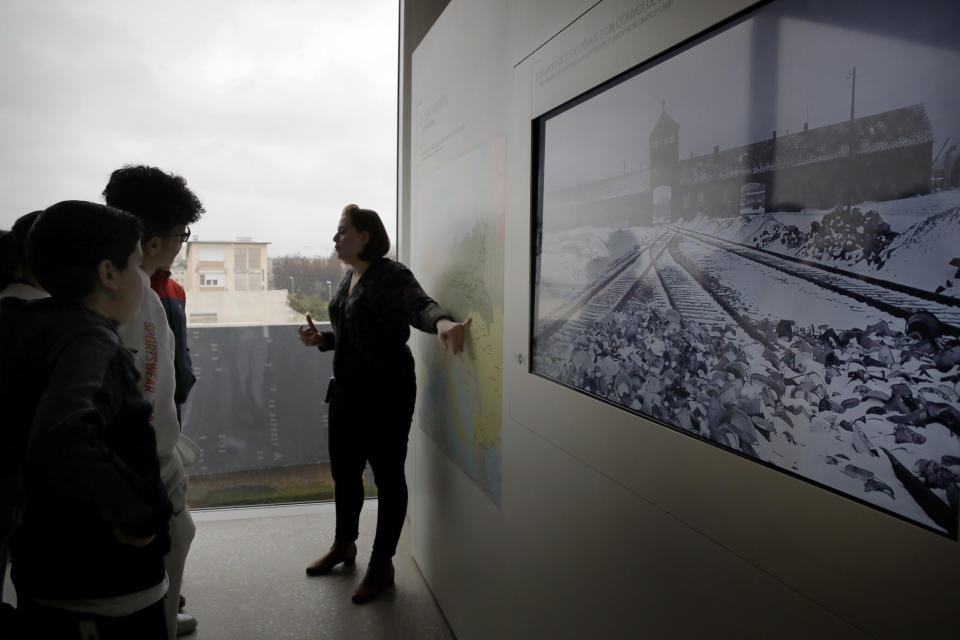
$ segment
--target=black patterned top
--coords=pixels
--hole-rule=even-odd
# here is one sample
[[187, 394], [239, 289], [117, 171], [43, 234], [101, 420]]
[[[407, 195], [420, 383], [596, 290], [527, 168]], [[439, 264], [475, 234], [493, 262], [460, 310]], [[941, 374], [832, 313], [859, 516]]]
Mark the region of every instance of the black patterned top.
[[322, 333], [326, 343], [322, 351], [334, 349], [334, 376], [338, 383], [350, 386], [388, 383], [402, 377], [414, 378], [414, 360], [407, 344], [411, 325], [424, 332], [437, 334], [436, 324], [440, 320], [453, 318], [426, 294], [410, 270], [400, 263], [382, 257], [373, 262], [359, 279], [352, 292], [348, 291], [353, 271], [348, 271], [331, 300], [329, 308], [332, 331]]

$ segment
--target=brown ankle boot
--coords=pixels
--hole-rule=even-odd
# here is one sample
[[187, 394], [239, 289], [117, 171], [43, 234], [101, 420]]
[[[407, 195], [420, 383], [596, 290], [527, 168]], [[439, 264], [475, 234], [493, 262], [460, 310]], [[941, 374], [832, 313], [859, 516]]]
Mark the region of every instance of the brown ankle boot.
[[383, 560], [371, 559], [365, 575], [352, 597], [352, 601], [356, 604], [361, 604], [377, 598], [381, 593], [394, 584], [394, 568], [390, 559]]
[[306, 569], [307, 576], [317, 576], [327, 574], [338, 564], [353, 565], [355, 561], [357, 553], [357, 549], [354, 542], [344, 543], [335, 542], [327, 554], [311, 563]]

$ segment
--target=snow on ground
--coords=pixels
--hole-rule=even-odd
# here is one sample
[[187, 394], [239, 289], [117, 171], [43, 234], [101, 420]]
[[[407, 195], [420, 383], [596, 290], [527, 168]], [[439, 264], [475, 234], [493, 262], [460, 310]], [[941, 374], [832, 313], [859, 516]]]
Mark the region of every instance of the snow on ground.
[[944, 286], [943, 295], [960, 296], [960, 281], [956, 277], [958, 267], [949, 265], [949, 260], [960, 256], [960, 207], [931, 216], [915, 224], [899, 235], [882, 255], [885, 263], [881, 271], [886, 279], [926, 289]]
[[[931, 290], [944, 283], [949, 267], [935, 263], [941, 256], [949, 260], [960, 255], [960, 217], [944, 215], [960, 207], [960, 188], [926, 195], [885, 202], [865, 202], [851, 206], [865, 213], [875, 211], [892, 230], [900, 235], [885, 253], [885, 266], [879, 269], [874, 265], [851, 262], [852, 256], [839, 260], [824, 259], [825, 263], [882, 278], [888, 272], [891, 279], [902, 278], [917, 286], [927, 281]], [[604, 266], [631, 248], [624, 242], [612, 242], [617, 234], [630, 233], [640, 245], [657, 233], [657, 227], [634, 227], [626, 229], [585, 226], [543, 236], [541, 262], [541, 282], [547, 285], [582, 286], [592, 281]], [[728, 218], [711, 218], [700, 214], [692, 220], [680, 223], [684, 228], [736, 242], [752, 245], [758, 244], [769, 250], [794, 255], [798, 252], [798, 236], [791, 234], [791, 225], [801, 234], [810, 234], [812, 222], [820, 223], [831, 210], [806, 210], [802, 212], [773, 212]], [[928, 218], [939, 215], [942, 226], [931, 226]], [[907, 265], [923, 265], [910, 270]]]
[[[890, 201], [878, 202], [869, 201], [853, 205], [863, 210], [875, 210], [889, 224], [894, 231], [901, 232], [906, 231], [910, 226], [927, 217], [960, 206], [960, 188]], [[802, 232], [809, 232], [812, 222], [820, 220], [824, 214], [828, 213], [830, 209], [810, 209], [799, 212], [772, 212], [768, 214], [774, 216], [782, 225], [794, 225]]]
[[[960, 298], [960, 282], [954, 282], [958, 268], [949, 264], [951, 260], [960, 256], [960, 188], [926, 195], [885, 202], [866, 202], [851, 206], [849, 213], [838, 216], [833, 210], [812, 210], [795, 213], [774, 212], [718, 219], [699, 215], [692, 220], [679, 223], [684, 228], [732, 241], [816, 261], [862, 274]], [[873, 227], [865, 229], [855, 223], [844, 229], [840, 221], [844, 216], [871, 223]], [[888, 227], [896, 236], [882, 230]], [[874, 223], [878, 214], [880, 225]], [[870, 232], [879, 227], [880, 233]]]

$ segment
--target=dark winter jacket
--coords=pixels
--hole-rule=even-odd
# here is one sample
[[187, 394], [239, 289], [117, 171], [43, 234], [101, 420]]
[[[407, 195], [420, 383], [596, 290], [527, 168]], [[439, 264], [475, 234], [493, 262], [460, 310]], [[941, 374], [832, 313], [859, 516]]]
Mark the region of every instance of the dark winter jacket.
[[[0, 301], [0, 401], [4, 410], [3, 433], [4, 466], [21, 469], [22, 485], [9, 486], [10, 478], [4, 475], [7, 495], [25, 494], [24, 518], [12, 541], [13, 577], [19, 593], [28, 597], [64, 600], [111, 597], [137, 592], [158, 585], [164, 578], [163, 556], [169, 547], [167, 524], [173, 510], [160, 478], [155, 435], [150, 422], [151, 409], [138, 390], [138, 377], [130, 352], [122, 345], [111, 321], [77, 304], [50, 299], [29, 302], [11, 298]], [[119, 544], [114, 535], [115, 528], [141, 538], [157, 537], [143, 548]]]
[[340, 284], [329, 306], [332, 332], [323, 332], [325, 346], [321, 350], [334, 349], [334, 376], [338, 385], [363, 386], [376, 390], [379, 386], [414, 381], [414, 360], [407, 344], [411, 325], [424, 332], [436, 334], [436, 323], [444, 318], [452, 317], [425, 293], [410, 270], [398, 262], [383, 258], [373, 262], [360, 278], [353, 291], [348, 292], [352, 273], [348, 272]]

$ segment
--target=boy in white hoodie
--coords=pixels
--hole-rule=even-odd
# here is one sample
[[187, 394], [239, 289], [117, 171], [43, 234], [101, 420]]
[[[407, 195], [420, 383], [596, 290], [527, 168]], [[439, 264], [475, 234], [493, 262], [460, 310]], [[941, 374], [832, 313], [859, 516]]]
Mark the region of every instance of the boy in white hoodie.
[[141, 275], [146, 289], [137, 321], [119, 327], [118, 331], [125, 345], [135, 351], [134, 360], [141, 375], [140, 386], [145, 397], [153, 403], [153, 424], [156, 431], [162, 478], [175, 512], [170, 522], [171, 551], [164, 557], [170, 584], [165, 605], [169, 639], [192, 632], [197, 626], [196, 618], [179, 612], [180, 593], [186, 557], [196, 529], [186, 505], [188, 483], [184, 468], [186, 452], [196, 447], [181, 434], [175, 399], [175, 340], [160, 299], [150, 287], [150, 274], [171, 264], [190, 234], [187, 224], [197, 222], [205, 209], [181, 177], [167, 174], [156, 168], [144, 166], [127, 166], [113, 172], [103, 194], [108, 205], [124, 210], [139, 218], [143, 226], [141, 245], [143, 256]]

